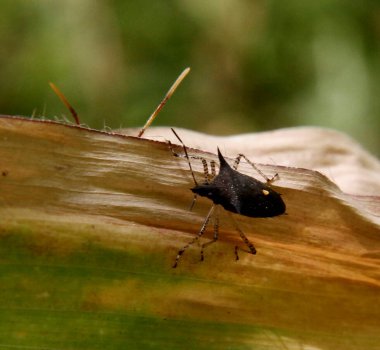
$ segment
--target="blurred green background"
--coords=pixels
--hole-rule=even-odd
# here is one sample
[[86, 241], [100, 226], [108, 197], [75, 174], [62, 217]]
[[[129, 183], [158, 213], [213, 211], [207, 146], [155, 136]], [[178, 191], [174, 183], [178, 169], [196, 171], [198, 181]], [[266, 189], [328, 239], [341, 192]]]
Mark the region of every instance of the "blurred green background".
[[1, 20], [0, 25], [0, 114], [33, 115], [52, 118], [70, 114], [47, 85], [49, 81], [54, 82], [65, 94], [80, 116], [82, 122], [94, 128], [142, 126], [176, 78], [186, 66], [193, 68], [153, 125], [173, 125], [216, 134], [228, 134], [258, 131], [300, 125], [314, 125], [335, 128], [351, 135], [379, 157], [380, 150], [380, 2], [376, 0], [349, 1], [341, 0], [304, 1], [237, 0], [100, 1], [78, 0], [56, 1], [36, 1], [1, 0], [0, 5]]

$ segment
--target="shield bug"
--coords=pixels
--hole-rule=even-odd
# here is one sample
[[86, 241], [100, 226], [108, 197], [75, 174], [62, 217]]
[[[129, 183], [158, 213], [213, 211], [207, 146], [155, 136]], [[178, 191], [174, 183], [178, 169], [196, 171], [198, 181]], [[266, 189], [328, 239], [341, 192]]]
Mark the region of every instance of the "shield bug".
[[[203, 262], [204, 256], [204, 248], [218, 240], [218, 236], [219, 222], [217, 210], [219, 205], [229, 212], [255, 218], [262, 218], [279, 216], [285, 213], [286, 206], [279, 193], [270, 187], [271, 183], [278, 177], [278, 173], [271, 178], [269, 178], [259, 169], [243, 154], [239, 154], [236, 158], [233, 167], [229, 165], [218, 148], [219, 169], [219, 173], [216, 174], [214, 161], [210, 162], [211, 170], [211, 174], [209, 174], [207, 161], [201, 157], [192, 157], [192, 158], [201, 160], [204, 168], [205, 180], [203, 184], [198, 184], [194, 174], [188, 153], [185, 145], [173, 128], [172, 131], [183, 147], [184, 155], [187, 160], [195, 186], [191, 190], [194, 194], [194, 199], [191, 208], [195, 202], [197, 195], [209, 198], [213, 203], [196, 237], [178, 251], [173, 267], [177, 267], [179, 260], [188, 247], [198, 241], [203, 235], [210, 220], [215, 212], [214, 221], [214, 235], [212, 240], [201, 245], [201, 259]], [[256, 170], [259, 174], [265, 178], [265, 183], [237, 171], [237, 168], [242, 158]], [[256, 254], [256, 250], [254, 246], [248, 239], [244, 233], [238, 226], [232, 215], [230, 216], [241, 238], [248, 249], [242, 249], [235, 245], [235, 254], [236, 260], [239, 260], [238, 251], [239, 249], [251, 254]], [[169, 142], [170, 148], [174, 156], [179, 157], [184, 156], [175, 152]]]

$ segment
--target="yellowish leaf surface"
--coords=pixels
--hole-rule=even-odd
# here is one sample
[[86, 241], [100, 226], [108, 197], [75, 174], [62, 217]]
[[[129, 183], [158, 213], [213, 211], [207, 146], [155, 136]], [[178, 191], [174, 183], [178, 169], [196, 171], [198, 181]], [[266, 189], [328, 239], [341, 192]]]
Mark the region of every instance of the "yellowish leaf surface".
[[[196, 244], [185, 252], [176, 270], [171, 267], [179, 249], [196, 235], [210, 206], [209, 200], [198, 198], [194, 211], [190, 212], [192, 179], [185, 159], [173, 157], [166, 140], [178, 143], [168, 128], [150, 128], [145, 136], [153, 140], [50, 122], [3, 116], [0, 120], [0, 278], [1, 284], [0, 347], [66, 348], [91, 349], [103, 348], [296, 349], [378, 349], [380, 342], [380, 195], [379, 162], [346, 136], [329, 130], [313, 128], [298, 128], [229, 137], [217, 137], [176, 129], [189, 148], [189, 154], [215, 160], [217, 145], [231, 163], [236, 153], [244, 153], [269, 177], [280, 174], [273, 186], [282, 196], [287, 205], [287, 216], [258, 219], [235, 216], [241, 228], [257, 248], [257, 256], [241, 253], [239, 262], [234, 261], [234, 245], [244, 246], [228, 218], [221, 209], [220, 240], [206, 249], [204, 262], [199, 261], [199, 248]], [[263, 180], [249, 165], [241, 163], [239, 171]], [[201, 162], [191, 160], [200, 182], [203, 176]], [[211, 224], [202, 243], [213, 235]], [[180, 153], [182, 148], [175, 145], [175, 150]]]

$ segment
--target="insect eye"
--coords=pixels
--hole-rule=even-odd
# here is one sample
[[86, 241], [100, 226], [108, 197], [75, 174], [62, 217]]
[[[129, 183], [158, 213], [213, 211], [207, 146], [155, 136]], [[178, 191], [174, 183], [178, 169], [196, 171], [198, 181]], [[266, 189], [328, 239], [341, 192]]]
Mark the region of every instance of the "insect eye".
[[264, 189], [263, 188], [262, 192], [265, 196], [269, 195], [269, 191]]

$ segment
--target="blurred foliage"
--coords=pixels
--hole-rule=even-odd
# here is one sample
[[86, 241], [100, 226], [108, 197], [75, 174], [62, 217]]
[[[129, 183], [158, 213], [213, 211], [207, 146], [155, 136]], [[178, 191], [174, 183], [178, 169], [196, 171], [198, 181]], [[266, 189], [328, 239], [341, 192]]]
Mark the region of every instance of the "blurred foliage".
[[374, 0], [353, 1], [343, 0], [321, 0], [316, 2], [297, 0], [282, 1], [268, 0], [226, 0], [110, 1], [91, 1], [3, 0], [0, 4], [1, 17], [0, 28], [0, 74], [2, 78], [0, 89], [0, 114], [44, 116], [50, 118], [69, 114], [47, 84], [51, 80], [61, 89], [78, 112], [83, 123], [95, 128], [141, 126], [160, 101], [171, 84], [185, 67], [190, 66], [192, 71], [163, 110], [154, 125], [174, 125], [216, 134], [227, 134], [257, 131], [299, 125], [315, 125], [335, 128], [351, 135], [376, 154], [380, 154], [380, 3]]

